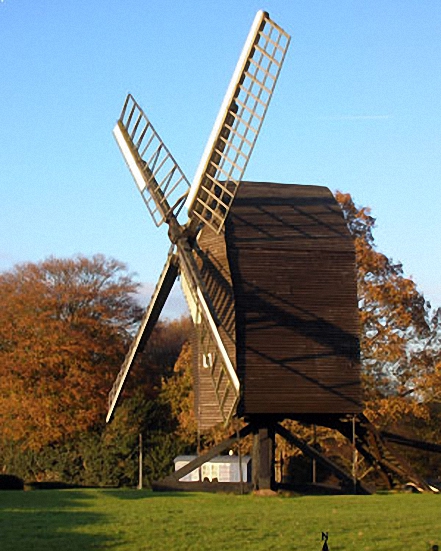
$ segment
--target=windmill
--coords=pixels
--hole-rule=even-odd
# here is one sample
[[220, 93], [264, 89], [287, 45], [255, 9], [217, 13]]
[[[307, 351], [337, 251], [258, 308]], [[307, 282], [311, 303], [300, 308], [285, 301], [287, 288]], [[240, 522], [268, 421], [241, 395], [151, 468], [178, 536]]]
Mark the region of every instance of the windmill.
[[[206, 250], [198, 243], [203, 233], [211, 234], [222, 243], [225, 223], [256, 141], [284, 60], [290, 38], [265, 12], [259, 11], [256, 15], [194, 178], [191, 185], [143, 111], [130, 94], [127, 98], [114, 131], [114, 136], [151, 215], [156, 225], [167, 222], [172, 246], [147, 310], [110, 394], [107, 421], [111, 418], [130, 368], [149, 337], [175, 281], [179, 275], [198, 338], [198, 355], [202, 369], [197, 381], [199, 399], [207, 390], [209, 406], [199, 415], [203, 426], [223, 420], [226, 424], [236, 412], [241, 390], [235, 361], [233, 328], [221, 320], [222, 315], [217, 308], [207, 273]], [[184, 203], [188, 211], [188, 219], [183, 225], [179, 220]], [[231, 315], [232, 299], [230, 288], [228, 300]]]
[[[316, 460], [321, 461], [348, 485], [353, 481], [337, 466], [286, 430], [279, 422], [287, 418], [335, 428], [353, 440], [355, 446], [376, 465], [381, 465], [381, 456], [368, 451], [372, 431], [365, 421], [356, 441], [349, 420], [361, 414], [358, 320], [354, 246], [341, 211], [330, 191], [324, 187], [242, 181], [276, 84], [291, 38], [262, 10], [256, 15], [194, 178], [191, 184], [135, 99], [128, 95], [114, 130], [114, 136], [150, 214], [157, 226], [166, 223], [171, 244], [165, 264], [147, 309], [110, 393], [107, 421], [111, 420], [130, 370], [149, 338], [175, 282], [179, 276], [195, 330], [193, 375], [195, 392], [195, 410], [199, 428], [205, 430], [222, 421], [227, 425], [234, 416], [248, 422], [238, 436], [254, 435], [253, 469], [254, 487], [266, 490], [274, 486], [274, 452], [276, 432]], [[217, 454], [229, 448], [235, 440], [234, 435], [176, 473], [169, 486]], [[376, 434], [375, 451], [381, 447]]]

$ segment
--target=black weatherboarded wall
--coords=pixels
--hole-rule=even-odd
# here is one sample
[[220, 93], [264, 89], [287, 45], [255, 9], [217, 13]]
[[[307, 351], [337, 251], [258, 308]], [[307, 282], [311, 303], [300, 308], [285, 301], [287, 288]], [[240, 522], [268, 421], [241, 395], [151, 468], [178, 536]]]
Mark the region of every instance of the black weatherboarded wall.
[[329, 190], [325, 187], [243, 182], [227, 219], [225, 237], [235, 303], [236, 363], [243, 390], [241, 414], [293, 414], [354, 413], [361, 410], [358, 326], [354, 246], [339, 207]]

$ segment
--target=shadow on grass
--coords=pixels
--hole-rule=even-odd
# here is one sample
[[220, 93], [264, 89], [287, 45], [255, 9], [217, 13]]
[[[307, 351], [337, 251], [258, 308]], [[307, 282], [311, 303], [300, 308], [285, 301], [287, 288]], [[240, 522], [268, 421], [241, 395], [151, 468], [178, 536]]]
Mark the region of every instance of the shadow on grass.
[[155, 492], [149, 489], [142, 490], [134, 489], [120, 488], [122, 489], [109, 489], [101, 490], [108, 496], [114, 497], [123, 500], [135, 500], [160, 498], [179, 497], [188, 497], [194, 494], [190, 492]]
[[112, 548], [120, 542], [114, 537], [107, 534], [105, 529], [108, 519], [106, 515], [92, 510], [92, 502], [98, 496], [77, 490], [43, 490], [26, 492], [8, 491], [0, 492], [0, 526], [1, 542], [0, 547], [2, 551], [25, 549], [36, 551], [89, 549], [98, 548]]

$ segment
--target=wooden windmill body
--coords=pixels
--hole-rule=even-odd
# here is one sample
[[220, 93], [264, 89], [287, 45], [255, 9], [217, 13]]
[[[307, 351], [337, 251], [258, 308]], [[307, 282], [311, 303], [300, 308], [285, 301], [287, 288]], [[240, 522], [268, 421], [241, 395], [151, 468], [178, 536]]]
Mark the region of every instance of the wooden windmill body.
[[[282, 418], [312, 414], [323, 415], [357, 414], [361, 409], [359, 361], [359, 330], [355, 274], [355, 258], [353, 242], [339, 207], [329, 190], [323, 187], [284, 184], [243, 182], [232, 206], [222, 235], [205, 228], [199, 236], [201, 273], [219, 318], [219, 329], [226, 343], [242, 388], [237, 410], [241, 417], [272, 415]], [[206, 352], [198, 350], [195, 366], [196, 408], [200, 428], [205, 429], [222, 420], [222, 412], [217, 405], [225, 397], [225, 412], [233, 405], [227, 383]]]

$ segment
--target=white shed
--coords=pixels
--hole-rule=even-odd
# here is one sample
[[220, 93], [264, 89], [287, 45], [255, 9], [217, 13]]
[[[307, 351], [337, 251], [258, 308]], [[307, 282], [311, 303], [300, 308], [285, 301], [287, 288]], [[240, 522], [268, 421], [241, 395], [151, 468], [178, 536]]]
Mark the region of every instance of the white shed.
[[[242, 465], [242, 482], [251, 482], [251, 456], [243, 456], [241, 457], [233, 455], [229, 456], [218, 456], [205, 463], [199, 468], [195, 469], [185, 476], [179, 479], [183, 482], [197, 482], [207, 480], [211, 482], [215, 481], [222, 482], [241, 482], [240, 477], [240, 462]], [[175, 472], [192, 461], [198, 457], [195, 455], [181, 455], [174, 458]]]

